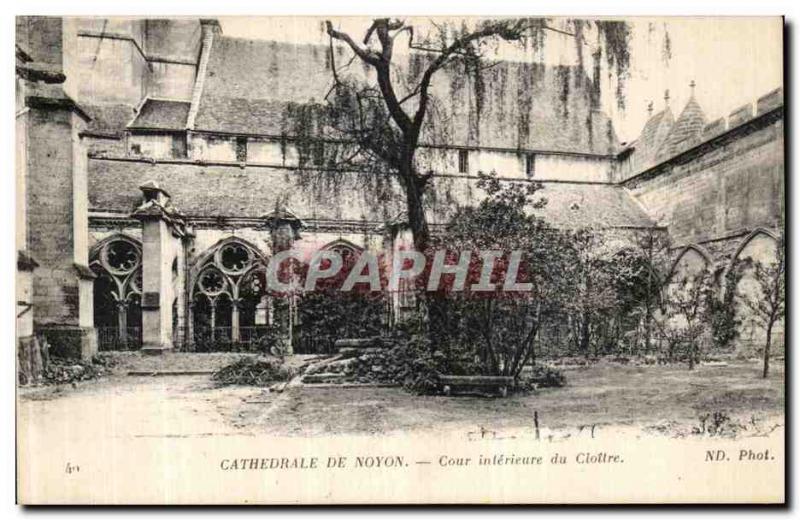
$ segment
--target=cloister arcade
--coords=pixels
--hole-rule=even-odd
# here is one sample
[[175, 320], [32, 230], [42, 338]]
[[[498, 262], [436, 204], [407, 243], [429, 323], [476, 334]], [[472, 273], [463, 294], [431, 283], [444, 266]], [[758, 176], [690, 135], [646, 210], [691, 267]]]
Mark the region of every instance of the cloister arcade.
[[[311, 330], [309, 320], [314, 320], [314, 310], [298, 309], [305, 301], [311, 308], [325, 303], [297, 296], [275, 298], [267, 292], [266, 271], [269, 258], [258, 246], [240, 237], [229, 237], [215, 243], [188, 263], [186, 279], [187, 308], [179, 310], [177, 300], [172, 304], [174, 348], [201, 349], [213, 343], [250, 344], [257, 340], [271, 328], [279, 328], [303, 351], [302, 344], [313, 340], [299, 331], [300, 324]], [[126, 234], [116, 234], [99, 241], [90, 251], [90, 266], [97, 277], [94, 283], [94, 317], [99, 336], [101, 350], [135, 349], [141, 345], [142, 310], [142, 246], [138, 240]], [[736, 260], [749, 259], [766, 263], [774, 261], [778, 237], [771, 230], [758, 228], [741, 239], [729, 259], [716, 262], [711, 252], [699, 245], [689, 245], [679, 251], [670, 270], [672, 280], [694, 275], [704, 270], [718, 274], [714, 279], [719, 283], [725, 273]], [[757, 326], [752, 316], [745, 315], [740, 336], [744, 344], [757, 345], [763, 340], [762, 327]], [[322, 248], [338, 252], [346, 262], [360, 253], [361, 248], [346, 240], [336, 239]], [[751, 269], [745, 269], [736, 291], [756, 291]], [[369, 312], [381, 320], [380, 312]], [[781, 325], [775, 333], [783, 334]], [[186, 319], [177, 319], [182, 312]]]

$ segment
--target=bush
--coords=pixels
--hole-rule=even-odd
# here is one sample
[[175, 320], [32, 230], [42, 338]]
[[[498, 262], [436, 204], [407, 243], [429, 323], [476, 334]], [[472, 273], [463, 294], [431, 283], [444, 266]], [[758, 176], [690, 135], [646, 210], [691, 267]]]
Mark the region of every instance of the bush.
[[63, 384], [96, 379], [110, 373], [115, 363], [113, 359], [107, 357], [95, 356], [91, 362], [85, 362], [51, 356], [43, 372], [42, 379], [45, 384]]
[[288, 381], [296, 375], [296, 370], [284, 364], [281, 358], [274, 359], [250, 357], [248, 355], [216, 371], [212, 376], [212, 380], [216, 382], [218, 386], [235, 385], [266, 386], [276, 382]]
[[[439, 374], [456, 375], [482, 375], [482, 365], [472, 356], [454, 357], [443, 352], [432, 350], [430, 341], [424, 336], [417, 334], [398, 340], [395, 347], [385, 354], [388, 361], [404, 368], [400, 372], [403, 376], [402, 380], [397, 382], [410, 392], [429, 395], [437, 393], [439, 388]], [[552, 367], [536, 365], [531, 372], [527, 372], [518, 385], [520, 389], [528, 388], [561, 387], [566, 384], [566, 378], [562, 371]]]

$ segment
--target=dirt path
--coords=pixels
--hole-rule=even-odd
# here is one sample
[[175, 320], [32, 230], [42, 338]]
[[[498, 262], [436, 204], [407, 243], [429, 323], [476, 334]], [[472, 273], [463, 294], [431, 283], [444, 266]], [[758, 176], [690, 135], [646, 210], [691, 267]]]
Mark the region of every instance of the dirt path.
[[233, 387], [218, 389], [211, 385], [208, 376], [140, 377], [126, 377], [122, 376], [83, 385], [75, 389], [22, 393], [18, 407], [20, 424], [29, 424], [32, 431], [41, 432], [69, 429], [69, 436], [83, 439], [96, 436], [99, 428], [113, 437], [179, 437], [238, 434], [238, 428], [225, 419], [219, 410], [237, 407], [237, 403], [260, 393], [258, 389]]
[[740, 425], [760, 421], [758, 428], [774, 427], [776, 419], [781, 424], [784, 405], [783, 366], [777, 363], [769, 380], [759, 378], [759, 364], [742, 363], [728, 366], [702, 366], [691, 372], [684, 367], [595, 366], [567, 371], [568, 386], [557, 389], [544, 389], [532, 395], [516, 395], [503, 400], [466, 397], [414, 396], [398, 388], [331, 388], [291, 387], [281, 394], [251, 387], [214, 387], [208, 375], [147, 377], [118, 376], [69, 388], [26, 391], [20, 393], [19, 412], [20, 424], [29, 424], [33, 432], [61, 431], [70, 436], [87, 439], [95, 437], [99, 429], [114, 437], [179, 437], [233, 435], [272, 435], [311, 436], [345, 434], [381, 435], [398, 432], [455, 429], [470, 431], [532, 428], [534, 411], [544, 429], [576, 432], [594, 426], [605, 428], [620, 426], [647, 428], [658, 433], [689, 432], [701, 423], [702, 415], [722, 412]]

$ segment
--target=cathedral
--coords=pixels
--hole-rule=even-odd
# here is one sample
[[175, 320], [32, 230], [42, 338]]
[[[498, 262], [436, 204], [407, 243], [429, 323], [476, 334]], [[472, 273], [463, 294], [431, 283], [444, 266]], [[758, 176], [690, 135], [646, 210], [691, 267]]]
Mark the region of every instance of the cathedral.
[[[342, 170], [331, 185], [306, 180], [307, 157], [293, 133], [293, 107], [326, 98], [335, 57], [344, 62], [345, 48], [229, 37], [215, 19], [149, 19], [18, 17], [16, 42], [17, 334], [21, 345], [39, 336], [65, 355], [87, 358], [102, 350], [137, 349], [154, 354], [171, 349], [188, 350], [209, 337], [246, 345], [277, 320], [297, 320], [291, 300], [285, 310], [259, 290], [264, 263], [278, 248], [291, 247], [305, 252], [328, 248], [346, 255], [364, 250], [393, 252], [408, 237], [398, 185], [366, 186], [364, 178]], [[463, 71], [443, 69], [431, 87], [445, 117], [420, 148], [419, 157], [434, 174], [426, 210], [432, 229], [446, 222], [456, 206], [479, 201], [478, 172], [495, 172], [503, 182], [541, 182], [548, 203], [540, 212], [555, 227], [588, 227], [623, 232], [658, 229], [670, 235], [674, 254], [673, 270], [725, 269], [737, 258], [769, 259], [782, 232], [785, 211], [783, 91], [780, 87], [712, 122], [693, 95], [684, 107], [671, 107], [668, 93], [651, 112], [638, 138], [622, 144], [582, 70], [574, 67], [507, 61], [486, 69], [480, 82], [465, 77]], [[384, 311], [389, 318], [411, 300], [399, 293]], [[289, 342], [294, 353], [312, 353], [315, 346], [299, 337]], [[411, 53], [403, 65], [412, 71], [420, 58]], [[313, 153], [324, 156], [327, 143], [318, 142]], [[352, 74], [366, 76], [368, 72], [355, 62]]]

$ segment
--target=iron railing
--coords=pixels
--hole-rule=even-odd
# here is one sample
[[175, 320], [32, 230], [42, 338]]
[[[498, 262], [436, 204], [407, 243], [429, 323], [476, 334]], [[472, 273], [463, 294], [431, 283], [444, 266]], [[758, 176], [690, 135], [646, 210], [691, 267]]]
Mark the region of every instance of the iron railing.
[[127, 327], [124, 331], [120, 331], [117, 327], [97, 327], [98, 346], [98, 350], [103, 351], [116, 351], [137, 350], [141, 348], [142, 342], [142, 332], [140, 327]]

